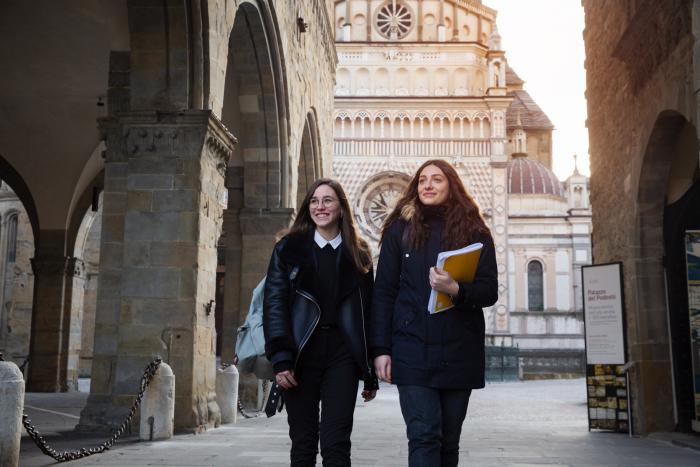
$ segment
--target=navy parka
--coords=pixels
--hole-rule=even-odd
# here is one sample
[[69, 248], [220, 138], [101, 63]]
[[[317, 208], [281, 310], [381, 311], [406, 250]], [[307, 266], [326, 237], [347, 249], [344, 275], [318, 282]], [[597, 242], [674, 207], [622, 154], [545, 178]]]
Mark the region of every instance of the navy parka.
[[429, 269], [436, 264], [441, 247], [444, 222], [440, 216], [429, 219], [430, 234], [424, 245], [419, 250], [411, 250], [402, 244], [403, 232], [408, 222], [403, 219], [395, 220], [384, 235], [379, 260], [373, 295], [371, 344], [373, 356], [392, 355], [392, 383], [440, 388], [484, 388], [484, 336], [485, 326], [482, 308], [493, 305], [498, 297], [497, 271], [493, 241], [490, 235], [483, 235], [477, 240], [484, 245], [473, 283], [460, 283], [455, 307], [433, 315], [428, 314], [427, 305], [430, 294]]

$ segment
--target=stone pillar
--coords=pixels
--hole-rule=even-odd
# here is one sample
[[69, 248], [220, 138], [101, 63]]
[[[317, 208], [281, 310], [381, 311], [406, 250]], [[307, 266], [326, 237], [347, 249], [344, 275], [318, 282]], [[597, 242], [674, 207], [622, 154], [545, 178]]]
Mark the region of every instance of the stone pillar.
[[217, 370], [216, 388], [217, 400], [221, 413], [221, 420], [223, 424], [236, 423], [238, 410], [238, 396], [239, 374], [235, 365], [231, 365], [226, 368]]
[[243, 185], [244, 181], [244, 167], [229, 167], [226, 182], [229, 194], [228, 201], [228, 207], [224, 213], [224, 225], [225, 259], [224, 298], [222, 322], [222, 332], [221, 361], [225, 363], [232, 363], [235, 352], [236, 336], [237, 328], [245, 319], [245, 307], [241, 309], [241, 266], [242, 244], [240, 221], [240, 212], [244, 203]]
[[440, 42], [446, 42], [446, 27], [444, 21], [444, 0], [440, 0], [439, 7], [439, 13], [438, 11], [439, 20], [437, 28], [437, 40]]
[[34, 277], [34, 298], [33, 303], [27, 390], [34, 392], [58, 392], [68, 390], [66, 375], [67, 356], [64, 341], [69, 328], [69, 314], [65, 310], [64, 292], [66, 281], [66, 273], [67, 259], [64, 255], [65, 231], [59, 230], [41, 230], [35, 256], [31, 261]]
[[22, 431], [22, 419], [24, 399], [24, 381], [18, 367], [12, 362], [5, 362], [0, 359], [0, 413], [3, 417], [0, 421], [0, 465], [6, 467], [15, 467], [19, 466], [20, 446]]
[[[241, 210], [239, 215], [240, 237], [240, 270], [231, 272], [233, 277], [229, 277], [228, 260], [227, 258], [227, 283], [236, 282], [239, 288], [238, 319], [236, 327], [244, 322], [254, 288], [265, 275], [274, 243], [275, 234], [280, 230], [289, 226], [292, 219], [293, 209], [287, 208], [278, 208], [266, 210], [247, 208]], [[257, 404], [260, 386], [255, 375], [242, 375], [240, 377], [239, 398], [245, 407], [251, 407]], [[231, 315], [229, 321], [235, 318]]]
[[175, 406], [175, 428], [195, 432], [219, 423], [219, 410], [215, 400], [215, 327], [214, 308], [217, 242], [220, 235], [223, 210], [220, 203], [224, 190], [224, 174], [235, 140], [210, 111], [190, 110], [176, 113], [130, 112], [99, 121], [107, 143], [99, 280], [91, 390], [87, 405], [83, 411], [78, 429], [111, 428], [121, 422], [133, 400], [145, 365], [158, 355], [171, 366], [176, 377]]
[[490, 323], [494, 334], [505, 334], [510, 332], [508, 307], [507, 302], [508, 272], [507, 261], [508, 239], [507, 229], [508, 223], [508, 178], [507, 174], [508, 158], [505, 154], [505, 108], [492, 112], [492, 141], [491, 163], [492, 169], [492, 219], [491, 229], [496, 250], [496, 259], [498, 271], [499, 294], [497, 302], [491, 309]]
[[66, 259], [65, 272], [66, 276], [64, 294], [64, 308], [68, 321], [63, 329], [62, 344], [62, 355], [65, 360], [65, 379], [68, 390], [78, 390], [79, 363], [82, 340], [83, 308], [84, 304], [86, 272], [85, 264], [80, 258], [70, 257]]
[[[695, 39], [693, 46], [693, 89], [700, 89], [700, 2], [692, 2], [692, 26], [693, 36]], [[696, 122], [700, 115], [700, 97], [696, 92], [695, 97], [695, 108]], [[696, 125], [696, 132], [699, 138], [700, 136], [700, 126]], [[698, 161], [700, 164], [700, 151], [698, 154]]]
[[173, 422], [174, 416], [175, 377], [170, 366], [165, 363], [161, 363], [145, 393], [140, 409], [140, 415], [139, 438], [142, 441], [152, 441], [172, 438], [174, 430]]

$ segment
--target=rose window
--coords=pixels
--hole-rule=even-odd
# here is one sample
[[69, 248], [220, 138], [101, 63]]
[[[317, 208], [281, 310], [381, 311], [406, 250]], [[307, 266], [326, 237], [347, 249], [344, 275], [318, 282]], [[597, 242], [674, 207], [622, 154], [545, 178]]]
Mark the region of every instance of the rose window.
[[385, 37], [392, 40], [401, 39], [406, 36], [411, 29], [413, 25], [412, 13], [406, 5], [393, 0], [380, 8], [376, 16], [376, 26], [379, 32]]
[[378, 240], [385, 221], [394, 208], [409, 182], [409, 178], [405, 174], [391, 173], [384, 173], [371, 181], [365, 186], [357, 203], [355, 212], [358, 223], [363, 233], [373, 239]]

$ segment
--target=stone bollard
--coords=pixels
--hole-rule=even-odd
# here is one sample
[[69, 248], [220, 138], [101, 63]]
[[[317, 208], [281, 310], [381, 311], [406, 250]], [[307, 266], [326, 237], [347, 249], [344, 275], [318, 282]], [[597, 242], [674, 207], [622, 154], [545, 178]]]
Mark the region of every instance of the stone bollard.
[[236, 423], [237, 419], [238, 392], [239, 374], [237, 369], [233, 364], [223, 369], [217, 370], [216, 383], [216, 392], [217, 400], [221, 413], [221, 420], [222, 424], [232, 423]]
[[174, 430], [175, 377], [170, 366], [165, 363], [161, 363], [145, 394], [141, 404], [140, 419], [140, 430], [139, 434], [140, 440], [151, 441], [172, 438]]
[[15, 363], [0, 361], [0, 466], [7, 467], [18, 467], [19, 459], [25, 384], [21, 372]]

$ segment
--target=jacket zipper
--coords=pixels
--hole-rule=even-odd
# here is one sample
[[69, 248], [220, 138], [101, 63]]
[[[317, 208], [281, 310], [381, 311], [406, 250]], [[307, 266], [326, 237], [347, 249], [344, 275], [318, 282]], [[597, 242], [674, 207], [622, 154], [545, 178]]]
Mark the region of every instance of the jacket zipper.
[[315, 329], [319, 321], [320, 321], [321, 311], [320, 307], [314, 298], [309, 294], [298, 289], [295, 291], [300, 295], [313, 303], [318, 309], [318, 313], [316, 318], [312, 326], [300, 344], [294, 364], [294, 369], [296, 369], [299, 359], [302, 350], [308, 341], [311, 335]]
[[358, 290], [358, 294], [360, 299], [361, 311], [363, 336], [363, 340], [365, 348], [366, 355], [366, 360], [365, 362], [367, 366], [368, 373], [371, 377], [371, 370], [369, 364], [369, 355], [366, 336], [366, 330], [365, 332], [366, 326], [365, 327], [364, 309], [362, 295], [361, 290]]

